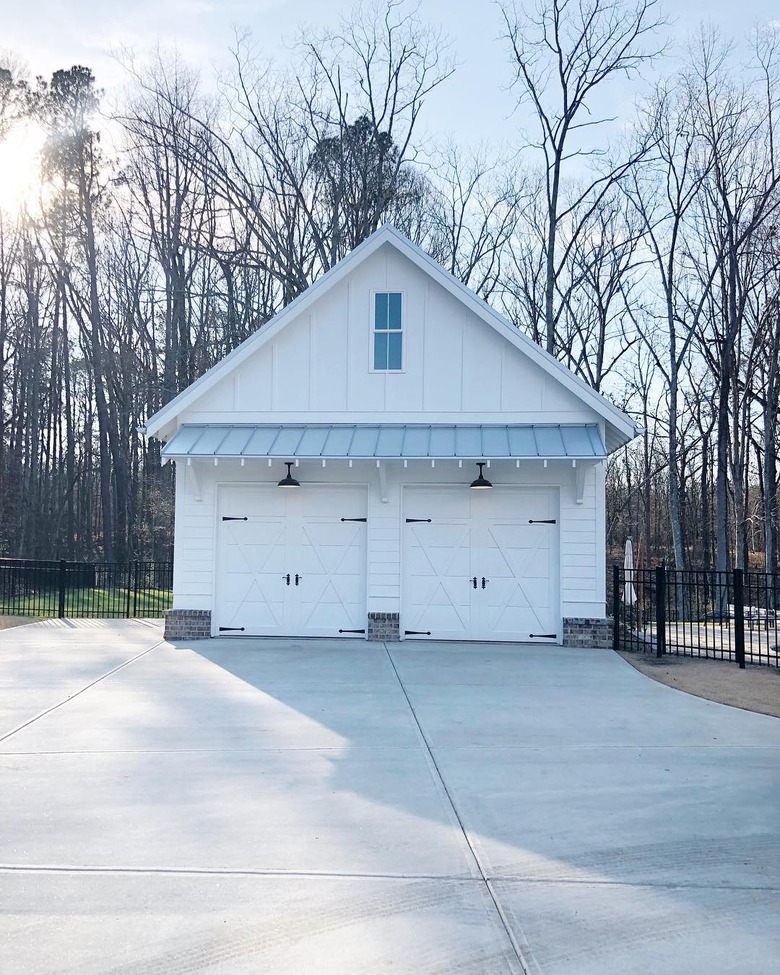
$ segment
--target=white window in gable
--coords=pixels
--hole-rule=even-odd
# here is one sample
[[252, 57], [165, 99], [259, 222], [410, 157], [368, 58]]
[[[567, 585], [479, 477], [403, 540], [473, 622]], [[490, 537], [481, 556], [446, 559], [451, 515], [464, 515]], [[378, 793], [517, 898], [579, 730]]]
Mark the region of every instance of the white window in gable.
[[375, 294], [374, 313], [374, 329], [373, 370], [378, 371], [401, 371], [403, 359], [402, 294], [394, 292], [387, 293], [379, 292]]

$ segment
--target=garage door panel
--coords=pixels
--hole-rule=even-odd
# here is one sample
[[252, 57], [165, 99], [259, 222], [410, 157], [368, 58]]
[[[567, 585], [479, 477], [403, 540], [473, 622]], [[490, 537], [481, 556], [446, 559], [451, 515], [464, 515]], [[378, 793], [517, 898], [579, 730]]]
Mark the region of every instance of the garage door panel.
[[406, 524], [404, 542], [404, 587], [403, 600], [404, 628], [431, 633], [431, 638], [452, 638], [528, 640], [542, 635], [548, 642], [557, 639], [560, 622], [557, 569], [557, 496], [550, 489], [525, 489], [470, 492], [461, 488], [420, 491], [410, 487], [405, 494], [404, 516], [431, 516], [431, 524]]
[[354, 589], [344, 585], [340, 586], [326, 580], [323, 585], [315, 585], [311, 594], [307, 597], [304, 607], [303, 625], [306, 632], [313, 631], [330, 630], [337, 633], [339, 629], [350, 629], [359, 622], [355, 617], [357, 606], [351, 596]]
[[246, 574], [234, 574], [227, 575], [225, 582], [228, 594], [224, 599], [218, 621], [221, 626], [279, 626], [283, 617], [284, 599], [282, 589], [283, 584], [280, 579], [268, 580], [263, 585], [254, 579], [250, 579], [247, 584]]
[[[338, 635], [340, 629], [359, 629], [365, 626], [366, 596], [366, 523], [340, 520], [365, 517], [367, 494], [363, 488], [318, 487], [285, 491], [275, 488], [224, 488], [220, 504], [220, 536], [217, 575], [216, 619], [218, 627], [241, 628], [247, 635]], [[232, 517], [248, 520], [222, 521], [221, 516], [229, 510]]]
[[281, 580], [275, 580], [271, 586], [261, 587], [253, 581], [245, 592], [237, 592], [235, 600], [231, 600], [226, 604], [233, 610], [230, 616], [230, 625], [235, 625], [240, 616], [242, 625], [248, 628], [260, 626], [276, 627], [282, 624], [284, 609], [284, 600]]
[[300, 572], [307, 571], [321, 572], [328, 575], [333, 575], [341, 573], [354, 574], [365, 571], [365, 528], [361, 525], [359, 529], [352, 525], [344, 525], [340, 523], [317, 523], [307, 522], [302, 526], [300, 544]]
[[[555, 512], [551, 510], [554, 500], [551, 496], [529, 491], [527, 497], [521, 496], [513, 500], [497, 496], [493, 512], [487, 511], [484, 539], [486, 546], [483, 559], [488, 562], [490, 583], [487, 587], [486, 628], [493, 638], [523, 640], [556, 639], [559, 626], [556, 602], [557, 582], [552, 550], [557, 534], [557, 524], [529, 524], [530, 520], [548, 521]], [[517, 522], [508, 522], [503, 516], [510, 505], [517, 511]]]
[[282, 590], [286, 530], [284, 522], [277, 517], [259, 516], [250, 496], [228, 498], [222, 510], [236, 511], [243, 510], [253, 512], [244, 516], [247, 520], [221, 522], [222, 576], [217, 584], [222, 596], [216, 625], [231, 630], [250, 627], [272, 629], [278, 627], [283, 617], [284, 596]]
[[465, 576], [459, 586], [457, 580], [428, 579], [423, 583], [419, 583], [417, 602], [408, 619], [409, 624], [408, 629], [430, 630], [453, 638], [467, 635], [470, 624], [470, 607], [467, 582]]
[[283, 525], [256, 525], [251, 523], [235, 523], [230, 526], [225, 546], [226, 558], [225, 563], [226, 571], [231, 574], [248, 571], [255, 573], [270, 572], [281, 572], [284, 568], [286, 541], [286, 534]]
[[425, 519], [432, 518], [432, 523], [451, 523], [455, 522], [468, 523], [471, 518], [471, 511], [469, 499], [462, 491], [442, 493], [441, 489], [415, 489], [406, 491], [404, 499], [404, 514], [406, 518], [420, 518]]
[[[470, 539], [471, 523], [463, 519], [464, 509], [462, 499], [442, 498], [434, 508], [435, 496], [430, 492], [421, 492], [424, 498], [415, 497], [406, 510], [406, 517], [432, 517], [430, 522], [405, 522], [404, 575], [405, 581], [404, 628], [408, 630], [435, 633], [444, 638], [458, 639], [467, 636], [470, 625], [470, 598], [468, 590], [471, 565]], [[430, 515], [430, 511], [440, 511], [436, 518]]]
[[470, 572], [470, 524], [431, 524], [409, 525], [412, 540], [410, 546], [411, 561], [410, 570], [413, 576], [420, 577], [447, 578], [461, 574], [465, 580]]
[[549, 597], [550, 588], [547, 579], [525, 580], [514, 582], [507, 582], [502, 586], [492, 587], [488, 607], [488, 623], [490, 631], [498, 634], [513, 634], [515, 639], [526, 639], [533, 633], [550, 633], [557, 629], [552, 617], [552, 608]]

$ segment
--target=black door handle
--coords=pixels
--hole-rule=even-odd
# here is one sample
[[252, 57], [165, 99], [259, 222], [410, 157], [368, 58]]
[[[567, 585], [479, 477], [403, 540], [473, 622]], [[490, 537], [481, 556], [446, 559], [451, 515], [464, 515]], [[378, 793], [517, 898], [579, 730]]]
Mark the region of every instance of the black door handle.
[[487, 581], [488, 582], [490, 581], [485, 578], [486, 577], [482, 577], [481, 583], [482, 587], [482, 589], [485, 589]]
[[299, 582], [302, 578], [303, 577], [296, 573], [295, 576], [295, 585], [298, 586]]
[[286, 582], [286, 585], [289, 586], [291, 577], [289, 573], [286, 573], [288, 574], [282, 576], [283, 580], [287, 581]]
[[477, 578], [476, 576], [469, 580], [475, 590], [477, 587]]

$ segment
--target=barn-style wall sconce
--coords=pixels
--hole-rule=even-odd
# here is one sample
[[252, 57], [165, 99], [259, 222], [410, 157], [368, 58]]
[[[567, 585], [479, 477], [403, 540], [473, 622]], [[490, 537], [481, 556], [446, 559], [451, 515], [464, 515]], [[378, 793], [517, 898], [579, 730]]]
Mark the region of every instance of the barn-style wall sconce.
[[299, 481], [292, 476], [291, 473], [292, 462], [285, 462], [287, 467], [287, 474], [278, 483], [278, 487], [289, 487], [296, 488], [301, 486]]
[[491, 482], [484, 477], [483, 470], [486, 462], [476, 462], [479, 469], [479, 474], [477, 478], [471, 482], [470, 487], [472, 489], [491, 489], [493, 486]]

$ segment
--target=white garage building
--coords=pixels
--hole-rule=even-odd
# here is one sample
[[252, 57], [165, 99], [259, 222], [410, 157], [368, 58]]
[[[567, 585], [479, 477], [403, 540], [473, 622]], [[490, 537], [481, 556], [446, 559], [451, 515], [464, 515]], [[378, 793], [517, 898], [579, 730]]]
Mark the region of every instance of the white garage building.
[[351, 636], [367, 639], [497, 640], [586, 644], [606, 641], [604, 468], [606, 455], [634, 437], [634, 423], [501, 317], [394, 228], [384, 226], [206, 374], [149, 419], [145, 432], [164, 441], [163, 458], [177, 464], [173, 603], [165, 621], [168, 638], [207, 636]]

